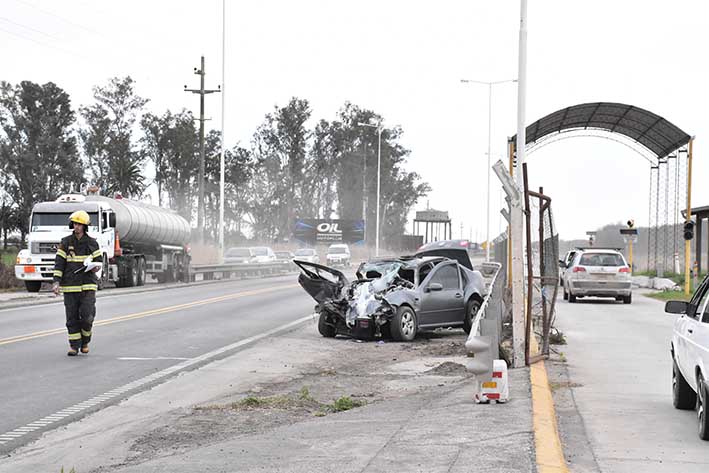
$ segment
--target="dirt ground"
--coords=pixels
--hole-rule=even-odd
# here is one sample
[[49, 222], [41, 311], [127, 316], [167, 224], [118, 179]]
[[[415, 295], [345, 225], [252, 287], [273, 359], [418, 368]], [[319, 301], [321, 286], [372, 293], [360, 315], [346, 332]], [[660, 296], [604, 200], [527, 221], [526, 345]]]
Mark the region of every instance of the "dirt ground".
[[135, 439], [130, 448], [130, 454], [121, 465], [110, 465], [93, 471], [102, 473], [118, 466], [135, 465], [156, 458], [173, 455], [241, 436], [261, 435], [286, 424], [293, 424], [319, 417], [336, 416], [340, 412], [387, 400], [411, 395], [424, 391], [463, 382], [469, 375], [464, 366], [466, 362], [464, 344], [466, 337], [462, 330], [440, 330], [422, 333], [412, 343], [384, 342], [361, 342], [346, 338], [327, 339], [319, 336], [313, 326], [296, 336], [305, 337], [312, 350], [327, 353], [326, 357], [306, 365], [295, 375], [279, 380], [254, 384], [248, 391], [234, 392], [204, 404], [172, 411], [149, 431]]

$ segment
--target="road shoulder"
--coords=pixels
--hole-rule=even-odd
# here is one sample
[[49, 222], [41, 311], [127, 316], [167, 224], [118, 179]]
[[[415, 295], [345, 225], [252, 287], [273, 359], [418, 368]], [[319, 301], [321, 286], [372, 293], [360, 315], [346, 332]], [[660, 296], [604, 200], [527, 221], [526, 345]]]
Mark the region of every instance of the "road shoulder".
[[[527, 472], [535, 470], [529, 378], [528, 369], [510, 371], [511, 401], [506, 404], [476, 405], [472, 400], [472, 380], [464, 368], [462, 331], [442, 331], [425, 336], [412, 343], [358, 343], [345, 339], [326, 339], [319, 336], [313, 323], [302, 328], [258, 343], [227, 358], [182, 375], [73, 424], [50, 432], [34, 443], [14, 452], [0, 467], [0, 471], [43, 471], [48, 468], [81, 467], [83, 471], [109, 472], [166, 471], [217, 471], [239, 463], [239, 471], [331, 471], [335, 463], [340, 471], [384, 471], [461, 472], [484, 466], [487, 472]], [[345, 397], [353, 408], [339, 412], [334, 407]]]

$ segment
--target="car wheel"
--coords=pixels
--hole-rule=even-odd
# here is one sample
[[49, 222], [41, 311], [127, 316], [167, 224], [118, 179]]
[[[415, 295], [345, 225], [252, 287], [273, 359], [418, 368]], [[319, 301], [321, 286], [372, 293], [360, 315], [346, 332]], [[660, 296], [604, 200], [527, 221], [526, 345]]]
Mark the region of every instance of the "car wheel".
[[568, 300], [569, 296], [568, 293], [564, 287], [563, 292], [563, 300]]
[[626, 304], [631, 304], [632, 302], [632, 295], [628, 295], [623, 297], [623, 303]]
[[575, 303], [577, 298], [575, 295], [570, 292], [568, 294], [568, 299], [569, 303]]
[[698, 431], [699, 437], [703, 440], [709, 440], [709, 416], [707, 412], [707, 404], [709, 397], [709, 388], [700, 373], [697, 377], [698, 392], [697, 395], [697, 401]]
[[332, 338], [336, 336], [336, 327], [328, 321], [325, 314], [321, 313], [319, 316], [318, 325], [318, 330], [320, 334], [324, 337], [328, 338]]
[[685, 410], [693, 410], [697, 402], [697, 398], [696, 394], [689, 385], [678, 368], [676, 361], [673, 360], [672, 382], [673, 398], [673, 405], [676, 409]]
[[477, 314], [481, 306], [481, 302], [477, 299], [470, 299], [467, 304], [463, 326], [464, 333], [470, 333], [472, 326], [473, 321]]
[[415, 337], [417, 329], [416, 324], [416, 317], [414, 311], [410, 308], [406, 306], [401, 306], [397, 311], [393, 318], [390, 320], [392, 338], [397, 341], [412, 341]]

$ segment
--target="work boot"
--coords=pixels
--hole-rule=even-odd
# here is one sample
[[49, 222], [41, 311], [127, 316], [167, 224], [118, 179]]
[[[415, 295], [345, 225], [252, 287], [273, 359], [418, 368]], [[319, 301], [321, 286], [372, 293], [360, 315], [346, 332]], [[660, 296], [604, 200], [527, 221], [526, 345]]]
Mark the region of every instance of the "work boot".
[[90, 353], [89, 352], [89, 348], [88, 344], [83, 344], [81, 348], [81, 353], [86, 354]]
[[67, 353], [67, 356], [77, 356], [78, 354], [78, 350], [72, 347], [71, 346]]

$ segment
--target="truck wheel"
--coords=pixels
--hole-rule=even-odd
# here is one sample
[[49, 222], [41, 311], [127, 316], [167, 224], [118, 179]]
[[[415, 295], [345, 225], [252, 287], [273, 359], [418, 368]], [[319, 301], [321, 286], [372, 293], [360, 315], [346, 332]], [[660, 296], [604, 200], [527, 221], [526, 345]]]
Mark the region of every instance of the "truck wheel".
[[631, 295], [625, 296], [623, 298], [623, 303], [626, 304], [631, 304], [632, 302], [632, 293]]
[[699, 436], [702, 440], [709, 440], [709, 415], [707, 412], [707, 404], [709, 396], [709, 387], [704, 380], [700, 372], [697, 376], [697, 383], [698, 387], [697, 400], [698, 432]]
[[146, 278], [146, 264], [144, 258], [138, 257], [140, 258], [136, 258], [135, 263], [137, 275], [136, 278], [136, 286], [144, 286]]
[[121, 272], [119, 269], [119, 287], [132, 287], [136, 286], [137, 280], [137, 263], [135, 259], [130, 259], [125, 266]]
[[393, 339], [397, 341], [412, 341], [415, 337], [417, 329], [416, 324], [416, 317], [414, 311], [410, 308], [406, 306], [399, 307], [395, 316], [390, 320], [391, 334]]
[[336, 336], [336, 327], [327, 320], [326, 314], [320, 313], [318, 321], [318, 330], [320, 334], [324, 337], [328, 338], [332, 338]]
[[689, 385], [680, 371], [676, 363], [673, 358], [672, 387], [673, 405], [676, 409], [687, 410], [695, 409], [694, 408], [697, 402], [697, 398], [696, 394]]
[[42, 283], [41, 281], [25, 281], [25, 286], [27, 291], [32, 293], [36, 293], [40, 291]]

